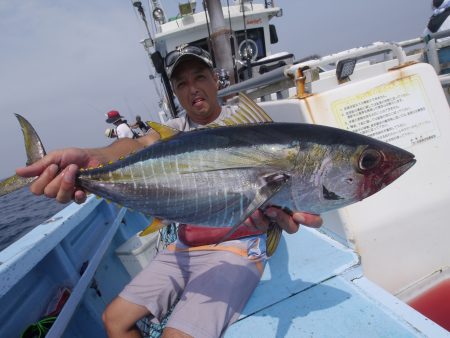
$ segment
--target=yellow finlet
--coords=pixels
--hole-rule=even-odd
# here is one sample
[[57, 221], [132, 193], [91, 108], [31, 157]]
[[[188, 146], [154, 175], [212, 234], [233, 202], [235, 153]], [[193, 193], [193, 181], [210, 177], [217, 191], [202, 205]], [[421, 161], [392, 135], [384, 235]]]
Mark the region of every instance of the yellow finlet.
[[156, 218], [152, 219], [154, 220], [138, 235], [142, 237], [155, 232], [161, 229], [165, 226], [167, 225], [163, 220]]
[[172, 128], [156, 122], [148, 121], [147, 120], [147, 124], [160, 135], [160, 139], [162, 140], [166, 140], [172, 137], [180, 132], [179, 130]]

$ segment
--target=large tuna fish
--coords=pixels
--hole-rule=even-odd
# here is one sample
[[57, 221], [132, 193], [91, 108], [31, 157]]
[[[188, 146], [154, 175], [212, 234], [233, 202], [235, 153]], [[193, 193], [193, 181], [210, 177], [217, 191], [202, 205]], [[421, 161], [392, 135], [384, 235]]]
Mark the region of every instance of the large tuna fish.
[[[229, 126], [217, 126], [186, 132], [179, 132], [157, 124], [151, 125], [163, 135], [161, 141], [114, 163], [97, 168], [81, 170], [76, 183], [85, 190], [127, 207], [164, 220], [201, 225], [210, 227], [237, 226], [257, 209], [272, 205], [312, 213], [321, 213], [357, 202], [377, 192], [398, 178], [415, 163], [414, 155], [397, 147], [362, 135], [339, 129], [324, 126], [307, 124], [266, 122], [270, 119], [248, 98], [242, 97], [244, 104], [235, 116], [225, 121]], [[33, 130], [23, 118], [19, 117], [25, 135]], [[43, 149], [37, 136], [26, 139], [33, 139]], [[235, 125], [244, 119], [246, 124]]]

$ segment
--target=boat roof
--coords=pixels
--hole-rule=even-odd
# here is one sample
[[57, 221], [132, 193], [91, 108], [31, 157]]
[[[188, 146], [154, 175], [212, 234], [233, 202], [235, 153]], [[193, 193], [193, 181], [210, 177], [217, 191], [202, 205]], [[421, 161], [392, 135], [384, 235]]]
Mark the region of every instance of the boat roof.
[[[175, 19], [160, 25], [160, 31], [155, 34], [155, 40], [162, 40], [174, 36], [180, 35], [181, 30], [184, 35], [191, 31], [198, 30], [206, 31], [205, 25], [206, 23], [206, 17], [204, 11], [190, 15], [180, 16]], [[265, 8], [263, 4], [253, 4], [251, 8], [247, 8], [246, 16], [248, 28], [251, 28], [256, 25], [261, 27], [263, 23], [262, 17], [267, 18], [271, 18], [281, 11], [279, 7], [273, 7]], [[229, 13], [227, 7], [223, 7], [223, 15], [228, 24], [229, 17], [231, 17], [232, 23], [232, 27], [236, 25], [241, 22], [243, 14], [240, 5], [231, 5], [229, 8]], [[259, 17], [262, 19], [255, 21], [255, 17]]]

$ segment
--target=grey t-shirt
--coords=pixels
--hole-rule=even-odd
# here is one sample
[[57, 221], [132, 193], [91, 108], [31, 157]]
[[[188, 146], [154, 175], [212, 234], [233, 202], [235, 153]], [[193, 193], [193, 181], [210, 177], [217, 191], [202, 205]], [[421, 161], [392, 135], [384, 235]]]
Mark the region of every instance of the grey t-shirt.
[[[181, 131], [190, 131], [190, 130], [204, 127], [204, 125], [201, 125], [193, 121], [186, 115], [167, 121], [165, 124], [170, 127]], [[231, 106], [222, 106], [222, 110], [220, 114], [216, 120], [213, 122], [216, 122], [224, 119], [228, 117], [232, 114], [234, 113], [234, 108]]]

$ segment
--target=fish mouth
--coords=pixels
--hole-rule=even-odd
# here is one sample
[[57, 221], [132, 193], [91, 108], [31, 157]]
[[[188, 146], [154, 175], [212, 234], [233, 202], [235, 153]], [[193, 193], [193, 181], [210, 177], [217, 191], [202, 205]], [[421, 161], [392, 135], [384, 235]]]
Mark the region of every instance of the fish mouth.
[[396, 166], [384, 176], [383, 181], [384, 185], [387, 186], [407, 171], [417, 162], [413, 154], [409, 153], [407, 157], [406, 155], [403, 159], [399, 160], [397, 166]]

